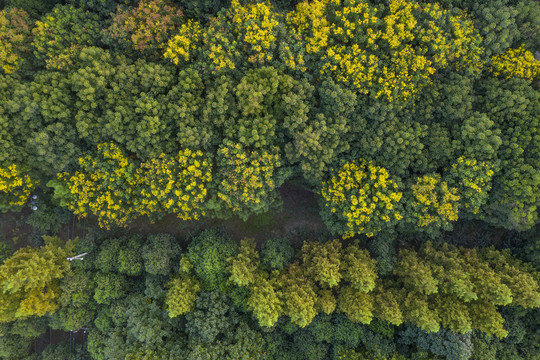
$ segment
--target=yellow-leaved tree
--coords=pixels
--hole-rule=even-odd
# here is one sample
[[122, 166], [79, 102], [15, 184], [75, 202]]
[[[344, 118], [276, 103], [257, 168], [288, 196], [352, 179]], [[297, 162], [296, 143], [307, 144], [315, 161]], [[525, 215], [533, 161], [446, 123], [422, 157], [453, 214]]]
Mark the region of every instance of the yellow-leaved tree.
[[23, 319], [33, 316], [41, 316], [55, 312], [59, 307], [59, 298], [61, 291], [59, 282], [66, 275], [70, 268], [66, 250], [61, 244], [60, 239], [53, 237], [44, 237], [45, 245], [39, 248], [26, 247], [18, 250], [0, 266], [0, 322], [9, 322], [19, 319]]

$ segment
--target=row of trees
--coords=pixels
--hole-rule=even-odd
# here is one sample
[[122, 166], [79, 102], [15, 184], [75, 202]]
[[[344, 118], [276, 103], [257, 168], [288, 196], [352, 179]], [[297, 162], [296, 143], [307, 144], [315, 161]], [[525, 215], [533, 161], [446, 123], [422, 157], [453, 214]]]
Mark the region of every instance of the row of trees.
[[[355, 218], [355, 224], [335, 217], [346, 216], [343, 209], [324, 216], [337, 234], [373, 233], [398, 221], [435, 234], [439, 228], [448, 230], [457, 217], [470, 216], [509, 229], [526, 230], [537, 222], [539, 179], [538, 117], [540, 99], [536, 82], [540, 67], [534, 57], [537, 2], [501, 0], [498, 4], [479, 5], [465, 1], [428, 2], [390, 1], [385, 5], [359, 1], [320, 1], [283, 4], [234, 2], [211, 18], [201, 14], [193, 17], [195, 4], [175, 4], [160, 0], [146, 0], [117, 7], [111, 0], [88, 5], [75, 1], [53, 7], [26, 5], [30, 15], [10, 1], [0, 13], [0, 37], [6, 45], [0, 58], [5, 74], [0, 75], [0, 140], [4, 148], [0, 157], [2, 170], [15, 165], [43, 186], [58, 173], [69, 172], [70, 176], [109, 167], [98, 145], [112, 142], [135, 162], [156, 167], [159, 156], [172, 157], [185, 150], [201, 151], [212, 164], [216, 189], [208, 207], [222, 217], [232, 212], [245, 219], [251, 214], [263, 212], [278, 203], [275, 190], [288, 176], [303, 177], [312, 190], [328, 193], [326, 187], [345, 165], [365, 161], [388, 172], [416, 219], [386, 221], [382, 213], [369, 225]], [[135, 215], [148, 214], [158, 217], [170, 210], [172, 205], [135, 206], [125, 202], [112, 220], [104, 209], [80, 210], [79, 214], [94, 213], [102, 224], [124, 223]], [[505, 27], [493, 29], [490, 18], [505, 19]], [[85, 168], [76, 160], [97, 161], [95, 166]], [[106, 185], [94, 183], [96, 197], [107, 196], [97, 190]], [[183, 211], [183, 218], [194, 218], [200, 214]], [[361, 195], [351, 190], [346, 203]], [[161, 201], [177, 201], [172, 197], [161, 195]], [[34, 23], [37, 14], [51, 9]], [[7, 191], [5, 198], [21, 196]]]
[[[25, 342], [45, 331], [46, 325], [67, 331], [87, 327], [89, 332], [87, 349], [93, 359], [129, 359], [133, 358], [236, 359], [244, 357], [269, 360], [287, 353], [291, 359], [320, 359], [374, 355], [399, 358], [420, 351], [453, 359], [479, 358], [486, 347], [500, 348], [519, 343], [522, 349], [506, 349], [516, 353], [535, 352], [534, 333], [518, 335], [527, 325], [526, 314], [535, 314], [540, 306], [538, 274], [531, 265], [520, 261], [508, 252], [491, 248], [471, 249], [427, 241], [418, 251], [401, 249], [391, 275], [381, 276], [380, 266], [358, 242], [347, 243], [337, 240], [323, 242], [307, 239], [296, 252], [286, 238], [268, 239], [258, 250], [253, 240], [245, 239], [238, 244], [223, 233], [210, 228], [193, 237], [183, 252], [178, 239], [166, 234], [134, 235], [113, 238], [90, 235], [72, 244], [60, 245], [57, 238], [47, 237], [43, 247], [20, 249], [6, 259], [0, 267], [0, 285], [4, 294], [0, 311], [0, 340], [2, 357], [21, 358], [27, 349]], [[68, 262], [65, 256], [86, 251], [85, 261]], [[45, 359], [68, 349], [52, 347], [39, 357]]]

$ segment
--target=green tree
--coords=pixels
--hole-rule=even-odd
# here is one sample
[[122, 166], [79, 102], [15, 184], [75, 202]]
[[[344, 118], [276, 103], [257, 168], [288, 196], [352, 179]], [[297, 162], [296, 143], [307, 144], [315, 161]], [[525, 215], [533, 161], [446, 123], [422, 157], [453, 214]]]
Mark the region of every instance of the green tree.
[[72, 66], [76, 55], [84, 46], [93, 46], [98, 45], [100, 38], [100, 25], [98, 15], [77, 7], [65, 5], [57, 5], [39, 21], [37, 21], [32, 31], [33, 37], [32, 45], [36, 59], [47, 66], [50, 69], [67, 69]]
[[278, 281], [281, 288], [283, 307], [283, 314], [289, 317], [291, 322], [301, 327], [307, 326], [317, 314], [317, 296], [314, 281], [306, 274], [304, 269], [297, 263], [292, 263], [287, 269]]
[[173, 115], [168, 108], [169, 103], [177, 101], [172, 95], [179, 92], [169, 93], [177, 82], [177, 78], [169, 67], [139, 59], [134, 64], [123, 56], [113, 57], [105, 50], [97, 48], [86, 48], [79, 52], [76, 60], [78, 69], [71, 74], [71, 86], [75, 93], [75, 121], [79, 137], [93, 145], [112, 140], [125, 146], [126, 150], [133, 152], [143, 161], [156, 156], [163, 152], [169, 154], [176, 149], [174, 136]]
[[368, 294], [361, 290], [357, 290], [350, 286], [345, 286], [340, 289], [337, 301], [337, 304], [339, 311], [344, 313], [351, 321], [359, 323], [369, 324], [373, 318], [373, 307], [374, 307], [372, 295]]
[[157, 275], [169, 275], [177, 261], [181, 252], [181, 248], [176, 239], [176, 238], [168, 234], [153, 234], [148, 236], [146, 242], [142, 248], [142, 256], [144, 263], [145, 271], [150, 274]]
[[236, 243], [225, 235], [219, 233], [215, 230], [205, 230], [197, 236], [193, 238], [187, 249], [187, 253], [185, 254], [193, 265], [194, 273], [201, 282], [204, 289], [210, 290], [216, 287], [223, 286], [227, 280], [229, 276], [227, 268], [227, 259], [233, 256], [237, 253]]
[[289, 264], [291, 263], [294, 257], [294, 249], [291, 245], [289, 239], [282, 237], [276, 237], [265, 240], [261, 247], [261, 260], [262, 264], [270, 268], [270, 269], [281, 270]]
[[540, 94], [530, 86], [527, 80], [516, 78], [506, 80], [488, 79], [482, 82], [479, 91], [478, 104], [501, 131], [502, 144], [498, 152], [498, 157], [501, 161], [501, 169], [493, 178], [493, 187], [488, 201], [481, 216], [487, 222], [510, 229], [525, 230], [532, 227], [537, 221], [537, 209], [540, 199], [537, 195], [540, 184], [540, 176], [538, 170], [540, 166], [539, 160], [540, 148], [538, 139], [539, 123], [537, 114], [540, 110]]
[[122, 243], [121, 248], [118, 254], [118, 270], [120, 273], [132, 276], [140, 275], [143, 271], [142, 246], [142, 237], [138, 235], [123, 239]]
[[332, 288], [338, 286], [343, 276], [342, 269], [346, 269], [346, 266], [343, 262], [342, 245], [340, 239], [336, 239], [329, 242], [312, 241], [314, 242], [304, 242], [301, 252], [302, 256], [302, 267], [304, 268], [306, 276], [315, 281], [322, 287]]
[[130, 285], [126, 277], [117, 273], [112, 273], [96, 272], [94, 278], [95, 287], [94, 290], [94, 297], [93, 297], [97, 304], [111, 304], [111, 301], [117, 300], [123, 298], [126, 294]]

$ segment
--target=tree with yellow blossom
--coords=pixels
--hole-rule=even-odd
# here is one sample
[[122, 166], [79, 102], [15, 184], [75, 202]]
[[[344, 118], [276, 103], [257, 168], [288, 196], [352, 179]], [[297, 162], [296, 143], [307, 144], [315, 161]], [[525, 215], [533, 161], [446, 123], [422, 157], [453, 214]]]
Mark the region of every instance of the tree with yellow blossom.
[[321, 215], [330, 231], [336, 235], [341, 235], [346, 238], [361, 234], [371, 237], [382, 231], [393, 231], [394, 227], [403, 217], [402, 207], [400, 201], [402, 197], [397, 180], [393, 180], [385, 169], [363, 160], [343, 164], [340, 169], [332, 170], [330, 179], [323, 182], [320, 192], [321, 198]]
[[410, 190], [406, 192], [405, 197], [406, 214], [403, 225], [411, 227], [411, 231], [421, 231], [431, 235], [437, 234], [440, 229], [447, 230], [452, 230], [452, 223], [458, 220], [458, 212], [460, 204], [460, 197], [456, 188], [449, 186], [447, 182], [442, 180], [440, 174], [431, 174], [416, 178], [416, 182], [410, 186]]
[[217, 156], [217, 167], [214, 186], [217, 197], [209, 205], [213, 210], [216, 216], [225, 218], [236, 215], [245, 220], [251, 215], [263, 213], [278, 205], [280, 200], [278, 189], [284, 181], [287, 174], [281, 167], [281, 162], [278, 149], [250, 151], [239, 143], [226, 140], [223, 145], [219, 148]]
[[0, 211], [16, 210], [20, 210], [27, 201], [32, 192], [39, 183], [39, 180], [32, 179], [29, 174], [25, 173], [19, 165], [13, 164], [5, 168], [0, 168]]

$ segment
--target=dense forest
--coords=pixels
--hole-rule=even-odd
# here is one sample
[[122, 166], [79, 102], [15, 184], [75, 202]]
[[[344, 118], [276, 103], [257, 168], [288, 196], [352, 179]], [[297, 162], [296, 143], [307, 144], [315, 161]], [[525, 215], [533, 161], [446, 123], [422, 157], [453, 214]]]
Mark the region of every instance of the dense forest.
[[257, 359], [264, 360], [540, 360], [540, 1], [527, 0], [0, 0], [0, 359], [195, 360]]

